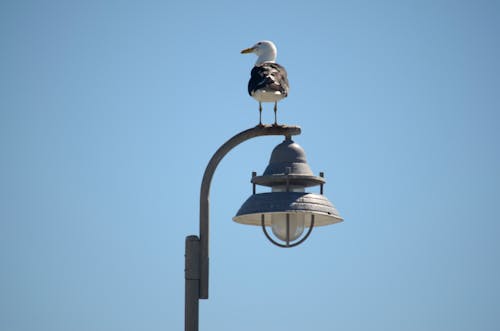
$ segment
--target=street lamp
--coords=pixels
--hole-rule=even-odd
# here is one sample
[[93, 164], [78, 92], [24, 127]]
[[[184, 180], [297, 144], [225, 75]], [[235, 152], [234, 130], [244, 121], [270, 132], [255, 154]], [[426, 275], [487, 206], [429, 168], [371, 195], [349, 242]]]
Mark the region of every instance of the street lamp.
[[[219, 148], [209, 161], [203, 177], [200, 193], [200, 236], [192, 235], [186, 237], [185, 270], [185, 331], [198, 331], [199, 307], [199, 299], [208, 299], [209, 253], [209, 197], [211, 180], [219, 163], [228, 152], [241, 143], [252, 138], [271, 135], [284, 136], [285, 140], [274, 149], [269, 164], [261, 177], [252, 174], [253, 195], [245, 202], [237, 213], [233, 220], [239, 223], [253, 225], [260, 225], [269, 240], [280, 247], [293, 247], [303, 242], [309, 236], [313, 227], [332, 224], [343, 221], [333, 206], [323, 194], [324, 179], [321, 173], [319, 177], [313, 175], [306, 161], [303, 149], [290, 138], [301, 133], [300, 127], [280, 125], [259, 125], [253, 128], [241, 132], [230, 139]], [[256, 185], [271, 187], [271, 192], [256, 194]], [[320, 185], [320, 194], [310, 193], [305, 192], [305, 188]], [[276, 241], [269, 234], [265, 227], [271, 227], [272, 232], [282, 243]], [[309, 228], [305, 236], [299, 239], [305, 228]]]
[[[319, 177], [314, 176], [307, 162], [304, 150], [287, 135], [284, 141], [273, 150], [269, 163], [262, 176], [256, 176], [255, 171], [252, 175], [253, 195], [248, 198], [239, 210], [233, 220], [237, 223], [261, 226], [267, 238], [276, 246], [289, 248], [299, 245], [308, 238], [314, 226], [322, 226], [341, 222], [342, 219], [335, 208], [323, 194], [323, 186], [325, 182], [323, 172]], [[271, 187], [272, 192], [256, 194], [256, 185]], [[305, 192], [305, 188], [320, 185], [320, 194]], [[265, 227], [271, 227], [272, 232], [282, 243], [276, 241], [269, 234]], [[299, 240], [305, 228], [309, 228], [305, 236]]]

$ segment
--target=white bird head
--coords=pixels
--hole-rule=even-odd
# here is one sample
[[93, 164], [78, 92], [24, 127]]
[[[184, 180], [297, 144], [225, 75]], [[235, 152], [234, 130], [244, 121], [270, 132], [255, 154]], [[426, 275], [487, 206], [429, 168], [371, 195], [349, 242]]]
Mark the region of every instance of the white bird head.
[[242, 50], [240, 54], [247, 54], [252, 53], [257, 54], [258, 58], [255, 64], [257, 65], [266, 62], [275, 62], [277, 54], [277, 49], [273, 42], [264, 40], [258, 42], [253, 46], [249, 48]]

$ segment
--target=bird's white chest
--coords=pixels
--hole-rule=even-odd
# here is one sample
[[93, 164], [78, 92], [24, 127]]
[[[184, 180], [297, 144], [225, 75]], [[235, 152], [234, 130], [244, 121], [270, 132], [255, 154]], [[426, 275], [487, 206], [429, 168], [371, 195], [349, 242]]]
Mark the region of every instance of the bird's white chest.
[[284, 97], [281, 92], [277, 91], [266, 91], [262, 89], [260, 89], [253, 92], [252, 93], [252, 97], [258, 101], [263, 102], [274, 102], [282, 100]]

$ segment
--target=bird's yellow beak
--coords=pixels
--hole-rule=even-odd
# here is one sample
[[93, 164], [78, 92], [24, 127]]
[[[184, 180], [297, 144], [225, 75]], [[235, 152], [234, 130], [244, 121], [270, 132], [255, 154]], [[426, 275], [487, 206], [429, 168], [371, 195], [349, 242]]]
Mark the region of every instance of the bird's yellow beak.
[[251, 48], [247, 48], [241, 51], [240, 53], [242, 54], [246, 54], [253, 53], [255, 48], [253, 47], [249, 47]]

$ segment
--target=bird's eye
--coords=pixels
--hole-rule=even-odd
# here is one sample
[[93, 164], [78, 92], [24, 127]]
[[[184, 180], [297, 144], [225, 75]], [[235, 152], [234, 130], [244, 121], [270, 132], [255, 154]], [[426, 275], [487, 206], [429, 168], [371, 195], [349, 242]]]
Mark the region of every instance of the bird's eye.
[[257, 45], [261, 45], [263, 43], [259, 42], [258, 41]]

